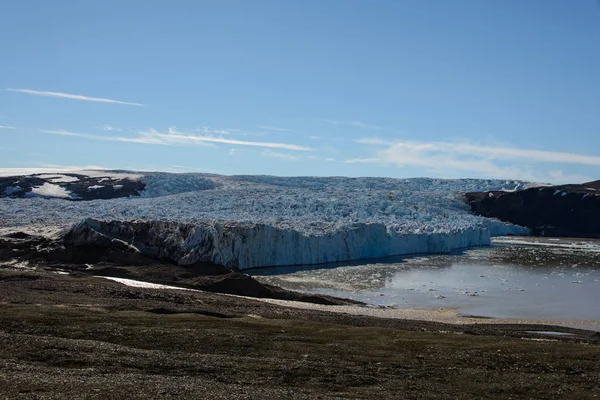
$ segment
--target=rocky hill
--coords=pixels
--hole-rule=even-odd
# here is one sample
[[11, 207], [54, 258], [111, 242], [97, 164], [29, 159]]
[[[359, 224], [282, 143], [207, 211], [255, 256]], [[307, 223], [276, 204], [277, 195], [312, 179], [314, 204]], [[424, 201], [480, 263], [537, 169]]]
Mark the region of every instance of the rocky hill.
[[146, 186], [144, 183], [125, 174], [104, 174], [98, 172], [94, 174], [65, 173], [53, 174], [38, 174], [19, 176], [0, 177], [0, 198], [6, 197], [17, 198], [55, 198], [78, 201], [83, 200], [109, 199], [133, 196], [139, 196]]
[[600, 180], [581, 184], [571, 184], [567, 185], [538, 187], [509, 192], [505, 191], [472, 192], [466, 193], [466, 197], [473, 211], [480, 216], [496, 218], [501, 220], [530, 228], [534, 235], [549, 236], [600, 238]]

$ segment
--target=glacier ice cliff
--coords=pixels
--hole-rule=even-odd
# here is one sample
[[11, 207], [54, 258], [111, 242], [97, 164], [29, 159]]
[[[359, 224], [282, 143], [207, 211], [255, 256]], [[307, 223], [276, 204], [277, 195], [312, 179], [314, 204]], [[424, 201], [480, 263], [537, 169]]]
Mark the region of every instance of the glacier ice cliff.
[[[183, 223], [160, 221], [102, 221], [88, 218], [70, 228], [63, 236], [64, 243], [73, 246], [117, 247], [137, 251], [154, 258], [163, 259], [182, 265], [206, 262], [242, 269], [266, 266], [305, 265], [366, 259], [415, 253], [434, 253], [449, 252], [453, 249], [490, 244], [490, 228], [483, 226], [444, 232], [408, 233], [398, 232], [380, 223], [356, 223], [330, 231], [323, 231], [319, 234], [304, 233], [296, 230], [263, 224], [240, 223], [209, 221], [193, 223]], [[505, 227], [502, 233], [523, 234], [525, 229], [513, 225], [511, 231]]]
[[372, 258], [413, 253], [447, 252], [457, 248], [490, 244], [490, 236], [529, 233], [525, 228], [472, 214], [463, 194], [470, 191], [509, 190], [525, 187], [527, 183], [516, 181], [469, 179], [450, 180], [421, 178], [409, 179], [378, 178], [239, 176], [196, 174], [135, 173], [119, 179], [139, 179], [144, 189], [140, 196], [72, 202], [60, 199], [24, 198], [0, 198], [0, 227], [57, 226], [66, 229], [64, 239], [71, 245], [118, 246], [184, 265], [205, 261], [242, 269], [264, 266], [311, 264]]

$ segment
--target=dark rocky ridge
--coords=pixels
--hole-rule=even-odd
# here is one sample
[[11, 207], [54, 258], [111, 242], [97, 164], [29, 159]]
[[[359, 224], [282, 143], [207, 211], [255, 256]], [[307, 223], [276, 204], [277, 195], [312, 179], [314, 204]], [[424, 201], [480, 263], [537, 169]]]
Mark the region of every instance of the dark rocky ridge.
[[179, 266], [162, 257], [154, 257], [143, 254], [120, 241], [110, 241], [93, 245], [73, 245], [62, 238], [54, 239], [31, 235], [21, 232], [14, 232], [0, 237], [0, 271], [3, 267], [21, 264], [17, 269], [39, 271], [67, 272], [72, 276], [99, 276], [123, 278], [212, 292], [260, 298], [269, 298], [300, 301], [327, 305], [360, 304], [360, 302], [323, 295], [313, 295], [290, 291], [274, 286], [262, 283], [234, 268], [230, 268], [208, 262], [197, 262], [191, 265]]
[[[0, 198], [8, 197], [21, 198], [34, 196], [39, 197], [45, 197], [40, 195], [34, 195], [31, 189], [40, 187], [45, 184], [49, 184], [59, 186], [71, 194], [63, 199], [68, 200], [78, 201], [85, 200], [108, 199], [135, 196], [139, 196], [146, 186], [142, 181], [126, 178], [117, 178], [109, 175], [92, 177], [73, 173], [47, 173], [22, 176], [0, 177]], [[50, 176], [59, 176], [72, 178], [73, 182], [60, 182], [60, 179], [52, 178]]]
[[464, 194], [474, 213], [482, 216], [497, 218], [501, 220], [530, 228], [534, 235], [545, 236], [600, 238], [600, 180], [586, 183], [531, 188], [512, 192], [493, 191], [489, 192], [472, 192]]

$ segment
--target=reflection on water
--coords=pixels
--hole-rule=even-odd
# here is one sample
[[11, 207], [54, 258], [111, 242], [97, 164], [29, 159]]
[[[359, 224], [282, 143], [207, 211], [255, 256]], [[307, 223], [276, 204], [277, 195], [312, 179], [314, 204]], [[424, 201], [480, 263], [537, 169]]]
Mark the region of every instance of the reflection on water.
[[382, 261], [342, 266], [336, 265], [305, 267], [266, 268], [251, 272], [258, 280], [290, 289], [350, 298], [377, 305], [427, 309], [446, 308], [457, 309], [464, 314], [502, 318], [550, 319], [559, 320], [600, 320], [600, 254], [594, 245], [589, 249], [571, 249], [563, 247], [529, 246], [517, 244], [500, 244], [488, 247], [475, 248], [449, 255], [431, 255], [389, 259]]

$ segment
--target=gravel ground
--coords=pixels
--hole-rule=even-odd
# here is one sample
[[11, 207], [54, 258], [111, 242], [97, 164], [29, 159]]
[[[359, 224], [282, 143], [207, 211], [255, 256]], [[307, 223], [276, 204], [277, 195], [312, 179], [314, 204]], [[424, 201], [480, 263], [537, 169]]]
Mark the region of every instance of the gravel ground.
[[[0, 398], [73, 399], [118, 398], [305, 399], [379, 398], [452, 399], [482, 398], [593, 399], [600, 397], [600, 335], [589, 331], [534, 325], [456, 325], [425, 321], [380, 318], [291, 308], [240, 297], [192, 291], [132, 288], [102, 278], [63, 275], [49, 272], [26, 272], [4, 269], [0, 273]], [[559, 336], [530, 333], [535, 330], [570, 332], [574, 335]]]

